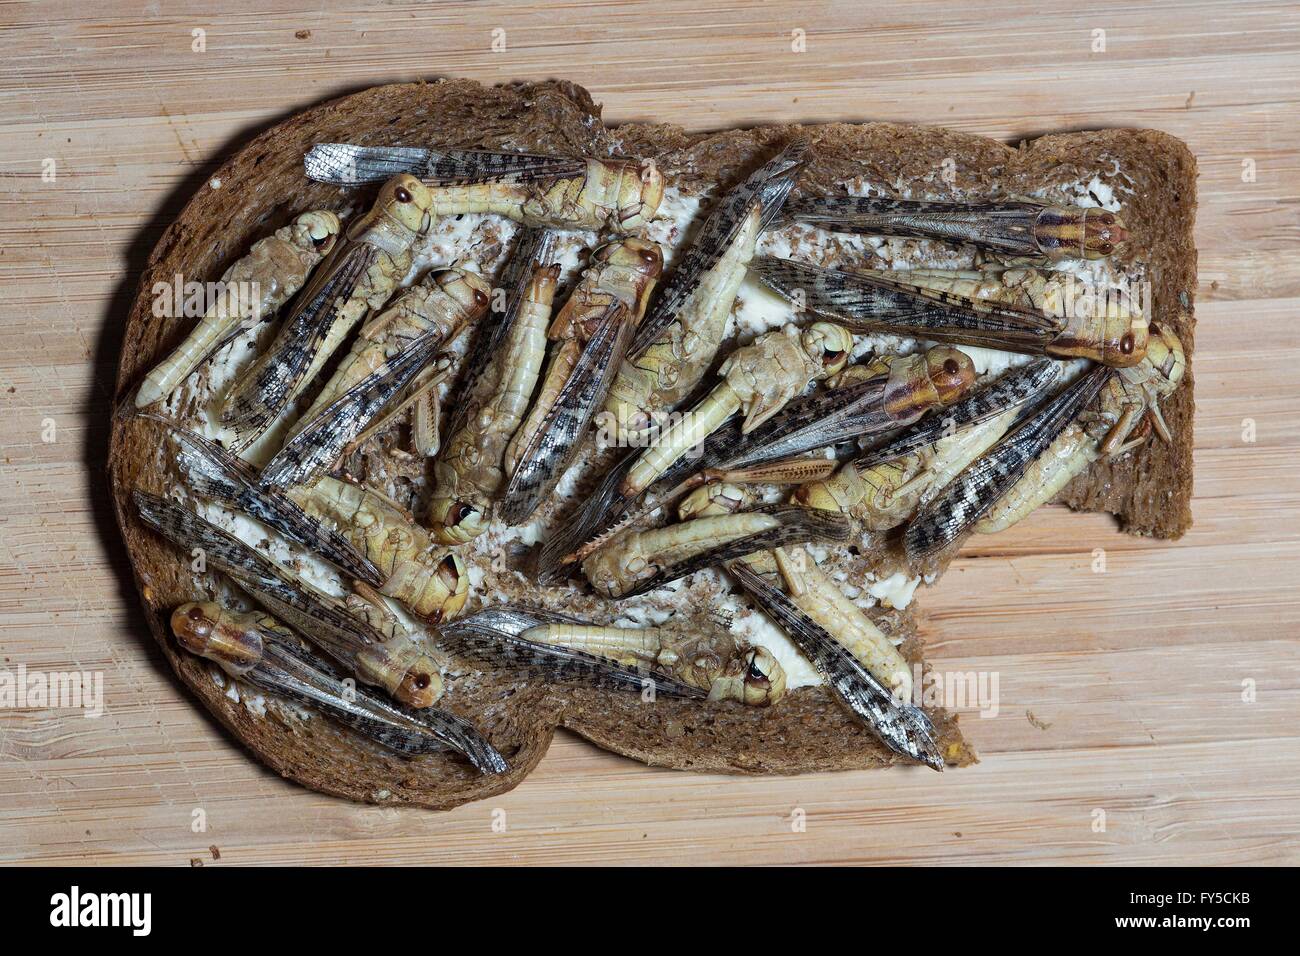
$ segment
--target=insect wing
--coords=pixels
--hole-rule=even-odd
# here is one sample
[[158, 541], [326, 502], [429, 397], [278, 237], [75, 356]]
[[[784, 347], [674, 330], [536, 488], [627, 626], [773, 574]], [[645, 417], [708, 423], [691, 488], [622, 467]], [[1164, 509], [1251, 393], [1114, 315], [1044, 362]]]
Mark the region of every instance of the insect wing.
[[699, 571], [755, 552], [809, 542], [844, 543], [851, 538], [852, 526], [848, 516], [835, 512], [811, 510], [793, 506], [780, 505], [753, 510], [778, 516], [781, 522], [773, 528], [736, 538], [659, 569], [655, 574], [638, 583], [636, 587], [624, 593], [620, 597], [635, 596]]
[[385, 701], [343, 679], [337, 671], [302, 648], [278, 642], [268, 646], [265, 660], [248, 675], [263, 688], [323, 709], [336, 719], [389, 749], [412, 756], [441, 751], [449, 747], [465, 755], [476, 768], [487, 774], [501, 773], [509, 769], [504, 759], [472, 724], [452, 714], [431, 708], [415, 711]]
[[914, 517], [903, 534], [907, 555], [914, 561], [936, 554], [963, 536], [1019, 479], [1027, 468], [1098, 393], [1113, 372], [1100, 365], [1082, 376], [1022, 423], [1008, 436], [965, 469]]
[[833, 231], [860, 234], [924, 238], [971, 244], [1009, 255], [1038, 257], [1042, 254], [1034, 237], [1034, 226], [1043, 208], [1041, 204], [1022, 202], [968, 204], [888, 199], [875, 197], [820, 196], [799, 198], [790, 202], [785, 211], [786, 220], [811, 224]]
[[749, 266], [769, 288], [794, 303], [798, 309], [839, 319], [857, 331], [879, 331], [940, 342], [1031, 353], [1041, 352], [1060, 330], [1051, 319], [1030, 310], [918, 288], [902, 282], [810, 266], [769, 256], [755, 258]]
[[340, 456], [345, 446], [360, 434], [389, 401], [401, 391], [415, 375], [431, 361], [442, 342], [442, 333], [435, 331], [422, 336], [348, 390], [301, 429], [275, 456], [262, 471], [259, 482], [264, 487], [282, 487], [307, 483]]
[[343, 571], [376, 587], [381, 587], [385, 580], [377, 567], [352, 546], [344, 536], [307, 515], [298, 505], [274, 490], [259, 487], [253, 468], [218, 445], [163, 419], [148, 415], [169, 427], [173, 438], [181, 447], [179, 461], [185, 474], [185, 482], [195, 494], [224, 503], [275, 529], [286, 537], [309, 548]]
[[525, 520], [556, 484], [576, 453], [579, 441], [603, 402], [621, 362], [630, 333], [626, 307], [619, 303], [613, 303], [582, 351], [554, 404], [547, 412], [538, 430], [522, 453], [505, 491], [500, 508], [501, 517], [511, 525]]
[[733, 562], [726, 568], [765, 611], [783, 628], [812, 662], [844, 704], [869, 725], [890, 750], [942, 771], [943, 761], [929, 718], [917, 708], [900, 702], [842, 645], [792, 603], [785, 593], [769, 584], [743, 563]]
[[705, 699], [708, 693], [656, 670], [631, 668], [604, 657], [568, 648], [523, 639], [518, 635], [529, 627], [558, 619], [550, 615], [536, 617], [526, 626], [518, 626], [530, 616], [513, 612], [503, 618], [494, 609], [444, 627], [443, 635], [467, 655], [492, 664], [504, 664], [528, 676], [560, 682], [578, 681], [602, 688], [640, 692], [652, 686], [655, 693], [671, 697]]
[[347, 613], [339, 600], [290, 577], [288, 573], [232, 535], [174, 501], [136, 490], [133, 496], [143, 520], [161, 534], [186, 551], [200, 550], [206, 562], [227, 573], [278, 617], [344, 663], [361, 647], [384, 641], [383, 636], [371, 626]]
[[535, 154], [471, 150], [434, 150], [411, 147], [372, 147], [341, 143], [323, 143], [312, 147], [304, 157], [304, 168], [308, 179], [341, 185], [385, 181], [395, 175], [403, 173], [414, 175], [431, 185], [465, 185], [482, 183], [543, 181], [582, 175], [586, 170], [585, 159]]
[[860, 471], [896, 459], [933, 444], [959, 430], [997, 417], [1034, 399], [1058, 380], [1061, 366], [1059, 362], [1041, 359], [1008, 371], [995, 382], [966, 396], [946, 409], [937, 411], [889, 442], [871, 450], [855, 461]]
[[762, 204], [762, 221], [770, 221], [777, 216], [802, 166], [807, 145], [797, 141], [727, 193], [709, 214], [691, 246], [682, 256], [668, 281], [661, 287], [650, 310], [639, 325], [629, 352], [634, 358], [654, 343], [669, 326], [688, 299], [700, 285], [706, 273], [715, 266], [735, 240], [755, 201]]
[[258, 362], [257, 373], [237, 384], [222, 415], [222, 423], [237, 431], [239, 448], [248, 445], [269, 426], [283, 409], [301, 383], [334, 323], [339, 308], [349, 299], [377, 254], [377, 250], [365, 243], [347, 243], [336, 247], [337, 258], [319, 272], [310, 289], [302, 293], [273, 343], [264, 363]]

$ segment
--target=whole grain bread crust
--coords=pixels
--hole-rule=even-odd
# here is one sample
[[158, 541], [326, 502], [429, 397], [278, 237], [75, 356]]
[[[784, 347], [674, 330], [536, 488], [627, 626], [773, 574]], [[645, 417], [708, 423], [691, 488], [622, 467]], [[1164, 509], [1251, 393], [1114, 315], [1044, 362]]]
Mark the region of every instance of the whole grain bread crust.
[[[931, 199], [970, 195], [1017, 195], [1094, 176], [1114, 187], [1124, 186], [1124, 218], [1134, 236], [1127, 255], [1141, 253], [1153, 286], [1154, 318], [1175, 328], [1190, 355], [1187, 381], [1164, 408], [1175, 441], [1095, 468], [1066, 488], [1061, 499], [1074, 508], [1111, 512], [1130, 532], [1177, 538], [1190, 525], [1194, 250], [1195, 161], [1183, 143], [1158, 131], [1118, 130], [1050, 135], [1016, 146], [937, 128], [875, 123], [769, 127], [704, 134], [661, 123], [604, 127], [598, 107], [583, 88], [560, 82], [485, 87], [466, 80], [375, 87], [304, 111], [257, 137], [225, 163], [167, 229], [151, 255], [127, 324], [117, 386], [119, 398], [186, 333], [181, 320], [153, 317], [151, 288], [176, 276], [216, 277], [253, 242], [305, 209], [356, 206], [350, 191], [304, 180], [300, 157], [315, 142], [334, 141], [625, 155], [654, 158], [669, 180], [730, 184], [796, 134], [814, 143], [803, 188], [823, 193], [856, 176], [883, 183], [921, 183]], [[512, 769], [498, 777], [481, 777], [453, 754], [402, 759], [321, 718], [304, 720], [275, 704], [256, 714], [213, 681], [209, 664], [178, 651], [166, 628], [169, 611], [178, 603], [211, 593], [178, 552], [143, 526], [129, 503], [132, 488], [160, 491], [169, 477], [154, 472], [158, 433], [148, 422], [119, 416], [113, 425], [110, 471], [116, 509], [152, 633], [178, 675], [228, 729], [275, 771], [312, 789], [356, 800], [447, 808], [510, 790], [542, 759], [557, 725], [570, 728], [600, 746], [656, 766], [737, 773], [794, 773], [891, 765], [896, 759], [821, 687], [801, 688], [770, 709], [661, 700], [647, 707], [634, 695], [526, 684], [488, 673], [453, 687], [440, 705], [475, 721], [508, 759]], [[949, 762], [960, 764], [974, 760], [951, 715], [933, 712]], [[911, 660], [920, 660], [911, 615], [895, 613], [892, 625], [910, 636], [903, 647]]]

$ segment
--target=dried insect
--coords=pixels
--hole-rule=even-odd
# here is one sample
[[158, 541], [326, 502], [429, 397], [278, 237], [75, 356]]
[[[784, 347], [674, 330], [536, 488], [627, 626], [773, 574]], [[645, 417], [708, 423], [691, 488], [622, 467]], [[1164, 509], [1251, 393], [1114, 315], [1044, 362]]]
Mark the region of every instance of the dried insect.
[[1094, 404], [1084, 409], [1028, 468], [1022, 478], [973, 526], [977, 532], [992, 533], [1006, 529], [1052, 498], [1072, 479], [1094, 462], [1124, 454], [1146, 442], [1152, 429], [1164, 441], [1172, 440], [1158, 403], [1177, 389], [1187, 368], [1181, 341], [1171, 331], [1153, 326], [1152, 336], [1143, 364], [1116, 372], [1102, 388]]
[[610, 598], [627, 597], [647, 591], [707, 567], [755, 552], [806, 541], [846, 543], [852, 530], [845, 516], [789, 506], [774, 507], [723, 516], [695, 519], [652, 530], [624, 532], [582, 561], [582, 571], [597, 593]]
[[736, 412], [743, 411], [742, 434], [748, 434], [768, 420], [812, 382], [824, 379], [843, 371], [853, 347], [852, 335], [840, 326], [819, 321], [796, 333], [793, 327], [769, 332], [731, 354], [718, 370], [723, 381], [695, 407], [665, 431], [654, 445], [642, 452], [624, 479], [619, 491], [626, 499], [637, 495]]
[[844, 647], [900, 701], [912, 700], [913, 682], [910, 667], [893, 643], [855, 603], [847, 598], [835, 581], [801, 547], [790, 547], [741, 558], [750, 569], [759, 572], [777, 572], [791, 601]]
[[474, 725], [450, 713], [431, 708], [412, 711], [384, 700], [357, 686], [307, 650], [293, 631], [267, 613], [255, 612], [242, 613], [226, 609], [214, 602], [191, 602], [177, 607], [171, 617], [172, 630], [183, 649], [214, 662], [229, 675], [274, 694], [320, 709], [367, 737], [395, 751], [411, 756], [437, 752], [449, 747], [465, 755], [476, 768], [486, 774], [504, 773], [509, 765]]
[[778, 661], [765, 648], [746, 645], [722, 631], [696, 635], [679, 635], [662, 628], [627, 628], [594, 626], [569, 617], [528, 608], [494, 607], [454, 624], [443, 634], [454, 641], [461, 641], [494, 664], [504, 662], [546, 680], [578, 680], [603, 686], [642, 691], [651, 686], [657, 695], [733, 700], [752, 706], [769, 706], [785, 695], [785, 674]]
[[384, 185], [372, 209], [348, 226], [342, 239], [296, 300], [274, 341], [227, 395], [221, 414], [221, 423], [235, 432], [237, 447], [245, 448], [287, 413], [289, 404], [306, 387], [353, 328], [370, 310], [382, 307], [411, 266], [413, 242], [429, 228], [430, 192], [411, 176], [397, 176]]
[[235, 262], [223, 275], [220, 282], [220, 293], [188, 336], [173, 353], [146, 376], [135, 395], [135, 407], [143, 408], [164, 399], [203, 362], [236, 336], [270, 317], [303, 286], [314, 267], [333, 250], [341, 226], [338, 217], [329, 211], [311, 211], [298, 216], [288, 225], [253, 244], [247, 255]]
[[291, 439], [326, 408], [368, 376], [384, 368], [386, 364], [406, 350], [433, 337], [442, 348], [486, 313], [491, 293], [490, 283], [475, 273], [453, 268], [427, 274], [421, 282], [401, 294], [390, 306], [362, 326], [349, 354], [342, 359], [333, 375], [298, 422], [288, 431]]
[[252, 467], [220, 446], [167, 420], [151, 415], [141, 415], [167, 427], [172, 438], [179, 446], [178, 460], [186, 486], [196, 495], [219, 502], [237, 511], [241, 511], [310, 549], [348, 575], [377, 587], [382, 585], [384, 576], [375, 565], [355, 548], [347, 538], [322, 524], [277, 490], [261, 487]]
[[915, 515], [906, 527], [903, 540], [907, 555], [914, 563], [928, 558], [953, 545], [1015, 485], [1035, 461], [1094, 398], [1116, 372], [1103, 366], [1095, 366], [1036, 411], [993, 448], [975, 460]]
[[605, 409], [622, 445], [637, 444], [635, 438], [654, 426], [664, 413], [688, 396], [708, 371], [720, 345], [733, 304], [762, 229], [778, 215], [802, 167], [805, 143], [793, 144], [723, 196], [704, 223], [691, 248], [685, 252], [636, 333], [633, 344], [613, 384]]
[[977, 457], [993, 446], [1013, 425], [1025, 405], [1058, 379], [1060, 364], [1044, 359], [1010, 370], [991, 385], [971, 393], [940, 414], [926, 418], [894, 440], [857, 459], [842, 464], [832, 476], [803, 484], [795, 490], [792, 500], [803, 506], [846, 513], [868, 530], [885, 531], [902, 523]]
[[646, 302], [662, 268], [662, 254], [656, 243], [634, 238], [608, 243], [593, 253], [591, 263], [547, 332], [555, 343], [531, 411], [506, 448], [505, 467], [510, 476], [500, 507], [501, 518], [511, 525], [523, 522], [554, 487], [578, 450], [578, 443], [605, 398], [633, 328], [644, 312]]
[[397, 173], [416, 175], [429, 186], [433, 216], [440, 217], [470, 213], [494, 213], [531, 226], [601, 231], [607, 228], [626, 235], [640, 230], [656, 213], [663, 194], [663, 178], [654, 163], [628, 159], [575, 158], [521, 153], [460, 150], [436, 150], [408, 147], [368, 147], [339, 143], [325, 143], [314, 146], [305, 156], [304, 167], [309, 179], [343, 185], [384, 180]]
[[541, 370], [546, 348], [546, 332], [559, 273], [559, 265], [540, 265], [533, 270], [493, 365], [491, 392], [466, 412], [434, 467], [436, 489], [429, 508], [428, 523], [437, 540], [450, 544], [467, 542], [487, 530], [492, 500], [505, 483], [504, 459], [507, 445], [522, 421]]
[[489, 314], [476, 325], [469, 348], [462, 363], [458, 379], [448, 394], [447, 406], [455, 411], [447, 433], [454, 434], [462, 427], [470, 412], [482, 398], [479, 391], [484, 378], [498, 374], [501, 362], [498, 356], [512, 334], [520, 313], [520, 308], [537, 268], [551, 263], [554, 255], [557, 231], [523, 226], [518, 232], [513, 248], [501, 272]]
[[786, 221], [807, 223], [838, 232], [933, 239], [970, 244], [1004, 255], [1052, 260], [1071, 258], [1094, 260], [1107, 257], [1128, 240], [1128, 234], [1121, 220], [1112, 212], [1099, 208], [1049, 205], [1033, 201], [966, 203], [841, 196], [802, 196], [791, 200], [784, 211]]
[[767, 582], [742, 561], [732, 561], [726, 569], [755, 600], [763, 611], [782, 627], [819, 671], [840, 700], [872, 729], [891, 750], [941, 771], [943, 762], [930, 720], [919, 707], [900, 701], [854, 657], [848, 649], [837, 641], [821, 626], [798, 608], [784, 592]]
[[468, 596], [469, 578], [463, 559], [456, 553], [433, 543], [425, 530], [413, 521], [401, 507], [373, 489], [327, 476], [320, 476], [312, 486], [293, 486], [284, 493], [311, 517], [329, 519], [350, 542], [380, 569], [386, 579], [379, 589], [381, 594], [398, 600], [416, 614], [436, 625], [457, 615], [463, 608]]
[[[766, 422], [745, 435], [741, 419], [731, 419], [708, 436], [697, 456], [682, 456], [663, 473], [659, 486], [668, 490], [658, 496], [652, 511], [671, 504], [698, 486], [721, 480], [801, 482], [828, 476], [835, 462], [793, 458], [805, 452], [910, 424], [930, 410], [950, 405], [964, 395], [976, 378], [971, 358], [955, 348], [939, 346], [911, 356], [882, 356], [862, 366], [851, 366], [829, 383], [831, 387], [793, 401]], [[550, 538], [539, 557], [539, 571], [548, 581], [565, 565], [579, 561], [606, 543], [612, 535], [646, 514], [631, 509], [633, 499], [622, 493], [629, 473], [642, 457], [632, 453], [610, 472], [576, 512]], [[776, 461], [775, 470], [760, 466]]]
[[356, 675], [361, 682], [382, 687], [400, 701], [415, 707], [428, 707], [442, 695], [441, 665], [434, 650], [419, 636], [396, 628], [381, 630], [374, 625], [373, 605], [354, 593], [343, 599], [320, 591], [293, 572], [257, 552], [227, 532], [175, 502], [136, 489], [133, 496], [143, 521], [187, 552], [198, 549], [206, 563], [228, 574], [262, 605]]
[[[434, 358], [436, 353], [469, 322], [476, 320], [486, 308], [488, 298], [487, 283], [475, 274], [448, 269], [399, 299], [396, 305], [363, 327], [358, 341], [310, 410], [290, 431], [288, 440], [263, 470], [261, 481], [267, 487], [306, 483], [338, 457]], [[433, 391], [433, 383], [424, 383], [426, 391]]]
[[1129, 367], [1140, 363], [1147, 347], [1148, 327], [1137, 296], [1120, 289], [1094, 290], [1069, 273], [1019, 267], [982, 271], [913, 270], [902, 272], [839, 272], [772, 257], [759, 257], [750, 264], [767, 285], [802, 308], [847, 324], [856, 331], [878, 331], [961, 345], [981, 346], [1060, 358], [1087, 358], [1115, 367]]

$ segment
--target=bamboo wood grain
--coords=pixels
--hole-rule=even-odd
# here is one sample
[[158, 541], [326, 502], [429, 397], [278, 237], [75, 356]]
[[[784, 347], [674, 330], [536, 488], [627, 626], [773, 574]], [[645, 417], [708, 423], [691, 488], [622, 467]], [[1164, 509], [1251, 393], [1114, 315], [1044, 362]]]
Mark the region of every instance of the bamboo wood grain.
[[[54, 709], [0, 713], [0, 862], [215, 864], [288, 862], [1294, 863], [1300, 860], [1300, 483], [1296, 476], [1300, 351], [1300, 8], [1288, 3], [1189, 2], [1145, 7], [1105, 0], [1087, 8], [1001, 1], [955, 10], [950, 3], [782, 5], [658, 3], [300, 5], [273, 0], [250, 12], [212, 13], [204, 3], [53, 2], [8, 4], [0, 40], [0, 440], [0, 667], [103, 670], [108, 713], [97, 721]], [[767, 122], [877, 119], [932, 123], [1011, 140], [1054, 130], [1125, 125], [1158, 127], [1186, 140], [1200, 159], [1195, 528], [1175, 544], [1123, 537], [1108, 518], [1048, 507], [1004, 535], [974, 538], [937, 587], [920, 591], [930, 658], [941, 671], [999, 673], [1000, 713], [963, 722], [984, 763], [962, 772], [892, 771], [746, 780], [649, 770], [560, 733], [538, 770], [511, 794], [444, 814], [352, 805], [311, 794], [265, 772], [187, 699], [151, 647], [111, 517], [103, 472], [111, 389], [125, 313], [143, 260], [163, 228], [232, 147], [301, 106], [371, 84], [442, 74], [493, 82], [561, 76], [589, 87], [611, 121], [659, 119], [702, 129]], [[1096, 29], [1106, 30], [1106, 53], [1092, 51]], [[493, 29], [504, 28], [504, 52], [492, 52]], [[1243, 681], [1254, 681], [1256, 702], [1242, 703]], [[206, 832], [191, 829], [195, 809], [206, 813]], [[204, 30], [205, 52], [192, 52], [194, 29]], [[45, 159], [55, 161], [55, 181], [41, 180]], [[1100, 547], [1107, 571], [1092, 571]]]

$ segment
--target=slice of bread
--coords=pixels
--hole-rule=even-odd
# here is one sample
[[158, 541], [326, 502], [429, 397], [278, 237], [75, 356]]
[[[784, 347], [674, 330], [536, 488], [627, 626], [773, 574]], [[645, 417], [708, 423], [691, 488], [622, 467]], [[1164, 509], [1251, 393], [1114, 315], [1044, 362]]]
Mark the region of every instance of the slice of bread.
[[[192, 320], [154, 318], [152, 288], [178, 274], [199, 281], [215, 278], [254, 241], [306, 209], [358, 210], [366, 198], [358, 192], [306, 181], [302, 172], [302, 154], [314, 143], [327, 141], [628, 155], [655, 159], [668, 181], [696, 191], [734, 183], [794, 135], [808, 137], [814, 146], [801, 188], [813, 192], [841, 191], [848, 182], [914, 198], [947, 199], [1032, 195], [1051, 200], [1118, 199], [1132, 238], [1118, 265], [1145, 262], [1155, 320], [1175, 328], [1189, 355], [1188, 375], [1163, 412], [1175, 439], [1095, 467], [1068, 487], [1061, 499], [1074, 508], [1112, 512], [1131, 532], [1177, 538], [1190, 525], [1193, 337], [1195, 161], [1183, 143], [1157, 131], [1119, 130], [1049, 135], [1017, 147], [937, 128], [882, 124], [767, 127], [702, 135], [659, 123], [606, 128], [587, 91], [562, 81], [488, 88], [465, 80], [378, 87], [306, 110], [254, 139], [223, 166], [166, 231], [150, 258], [128, 323], [117, 385], [120, 397], [187, 332]], [[446, 808], [508, 790], [518, 784], [542, 758], [556, 726], [565, 726], [603, 747], [657, 766], [739, 773], [792, 773], [889, 765], [898, 761], [821, 686], [799, 687], [773, 708], [664, 700], [646, 706], [637, 695], [521, 682], [504, 675], [475, 672], [453, 682], [441, 705], [476, 722], [511, 763], [508, 774], [482, 777], [454, 754], [404, 759], [300, 708], [243, 696], [205, 662], [179, 651], [166, 626], [173, 606], [214, 592], [211, 577], [193, 573], [184, 555], [144, 527], [129, 502], [131, 488], [160, 491], [174, 480], [153, 423], [125, 417], [115, 420], [110, 465], [116, 508], [152, 631], [176, 672], [222, 723], [274, 770], [311, 788], [352, 799]], [[951, 715], [932, 711], [946, 756], [955, 765], [974, 760]], [[908, 659], [920, 661], [912, 614], [874, 609], [883, 626], [903, 638]], [[683, 624], [706, 618], [711, 609], [698, 605], [682, 612]]]

